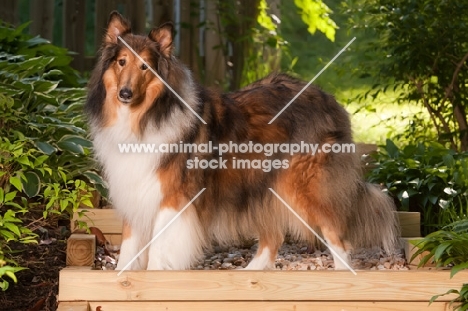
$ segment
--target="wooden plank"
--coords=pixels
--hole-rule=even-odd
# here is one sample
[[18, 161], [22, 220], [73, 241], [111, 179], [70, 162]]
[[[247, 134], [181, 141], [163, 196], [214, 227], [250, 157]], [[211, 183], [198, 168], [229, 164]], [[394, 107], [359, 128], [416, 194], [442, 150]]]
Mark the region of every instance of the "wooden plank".
[[30, 33], [34, 36], [39, 35], [44, 38], [52, 42], [53, 38], [54, 16], [54, 0], [31, 0], [30, 19], [31, 17]]
[[[79, 302], [60, 302], [58, 306], [57, 311], [90, 311], [88, 302], [81, 301]], [[95, 310], [97, 309], [93, 309], [91, 310]]]
[[85, 48], [86, 24], [85, 26], [86, 11], [85, 0], [68, 0], [63, 3], [64, 8], [63, 15], [63, 25], [62, 40], [64, 47], [77, 53], [73, 58], [72, 66], [79, 71], [84, 71]]
[[75, 220], [85, 221], [89, 227], [93, 226], [98, 228], [105, 234], [122, 234], [122, 219], [115, 210], [111, 209], [86, 209], [85, 215], [81, 218], [78, 217], [78, 212], [82, 212], [85, 210], [81, 209], [74, 214], [71, 223], [71, 228], [72, 232], [77, 229], [76, 225]]
[[91, 310], [97, 310], [96, 308], [100, 306], [101, 310], [124, 311], [128, 310], [149, 311], [188, 311], [211, 311], [209, 310], [217, 311], [221, 310], [226, 311], [251, 310], [282, 311], [308, 311], [312, 310], [329, 311], [412, 311], [416, 310], [433, 311], [446, 311], [450, 310], [447, 302], [435, 302], [429, 306], [427, 302], [327, 302], [301, 302], [293, 301], [281, 302], [261, 301], [257, 302], [247, 301], [227, 301], [219, 302], [213, 301], [191, 302], [108, 302], [100, 301], [102, 302], [90, 302]]
[[89, 234], [72, 234], [69, 238], [67, 242], [67, 253], [66, 264], [70, 266], [92, 266], [94, 262], [96, 246], [96, 239], [95, 235]]
[[400, 226], [401, 230], [401, 237], [419, 237], [421, 236], [420, 229], [420, 213], [418, 212], [397, 212]]
[[18, 8], [19, 4], [19, 1], [15, 0], [2, 0], [2, 8], [0, 11], [0, 19], [5, 22], [6, 22], [15, 26], [19, 26], [19, 12]]
[[[195, 301], [212, 300], [217, 301], [232, 300], [323, 301], [365, 301], [371, 299], [375, 301], [428, 301], [434, 295], [444, 293], [449, 289], [458, 288], [468, 279], [468, 271], [461, 271], [450, 280], [449, 271], [358, 271], [356, 276], [348, 271], [183, 271], [126, 271], [119, 277], [116, 271], [75, 271], [65, 268], [60, 273], [59, 291], [60, 301], [82, 300], [93, 301]], [[449, 301], [455, 295], [449, 295], [439, 298], [443, 301]]]

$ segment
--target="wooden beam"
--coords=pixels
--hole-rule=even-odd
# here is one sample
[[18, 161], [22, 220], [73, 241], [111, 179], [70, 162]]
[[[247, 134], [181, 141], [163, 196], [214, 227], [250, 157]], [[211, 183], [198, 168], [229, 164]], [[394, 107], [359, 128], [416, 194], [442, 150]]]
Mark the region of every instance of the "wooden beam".
[[363, 311], [412, 311], [416, 310], [427, 311], [446, 311], [450, 310], [447, 302], [435, 302], [429, 306], [427, 302], [373, 302], [369, 301], [363, 302], [330, 302], [326, 301], [318, 302], [305, 302], [289, 301], [285, 302], [271, 301], [235, 301], [217, 302], [213, 301], [193, 302], [111, 302], [100, 301], [102, 302], [90, 302], [91, 310], [96, 310], [100, 306], [101, 310], [124, 311], [128, 310], [149, 311], [164, 311], [168, 310], [173, 311], [216, 311], [220, 310], [227, 311], [250, 310], [287, 311], [308, 311], [312, 310], [329, 311], [352, 311], [356, 310]]
[[[425, 270], [401, 271], [359, 271], [354, 275], [348, 271], [179, 271], [126, 271], [119, 277], [116, 271], [76, 271], [65, 268], [60, 272], [59, 293], [59, 301], [85, 300], [90, 301], [220, 301], [228, 300], [255, 301], [412, 301], [428, 302], [432, 296], [443, 293], [450, 289], [459, 288], [468, 278], [468, 271], [461, 271], [451, 279], [449, 271], [429, 271]], [[440, 301], [450, 301], [455, 295], [440, 296]]]
[[397, 212], [399, 222], [401, 230], [401, 237], [410, 237], [412, 238], [421, 236], [420, 229], [420, 213], [418, 212]]
[[[87, 223], [89, 227], [93, 226], [98, 228], [105, 234], [122, 234], [122, 219], [118, 213], [114, 209], [79, 209], [74, 215], [71, 222], [71, 230], [72, 232], [78, 229], [75, 221], [78, 220], [83, 221]], [[79, 219], [79, 213], [85, 211], [86, 210], [85, 215]]]
[[95, 235], [89, 234], [72, 234], [69, 238], [67, 242], [67, 253], [66, 264], [69, 266], [92, 266], [94, 262], [96, 247], [96, 239]]
[[[57, 310], [58, 311], [90, 311], [88, 302], [82, 301], [78, 301], [80, 302], [63, 302], [59, 303]], [[97, 309], [93, 309], [91, 310], [95, 310]]]

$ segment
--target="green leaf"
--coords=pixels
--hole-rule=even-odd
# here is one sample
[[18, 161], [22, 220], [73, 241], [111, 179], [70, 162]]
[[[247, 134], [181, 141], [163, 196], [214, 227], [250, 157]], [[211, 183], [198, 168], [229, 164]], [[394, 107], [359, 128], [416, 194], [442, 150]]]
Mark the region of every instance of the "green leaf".
[[23, 191], [21, 179], [20, 178], [15, 176], [11, 176], [9, 180], [10, 184], [12, 184], [17, 190], [22, 191]]
[[91, 148], [92, 146], [92, 142], [89, 140], [81, 136], [75, 135], [64, 135], [60, 141], [61, 142], [71, 142], [75, 144], [80, 145], [84, 147]]
[[18, 227], [18, 226], [15, 225], [9, 222], [5, 223], [4, 222], [4, 227], [6, 228], [15, 234], [19, 237], [21, 237], [21, 233]]
[[5, 203], [8, 202], [14, 201], [13, 200], [16, 196], [17, 192], [16, 191], [12, 191], [10, 192], [9, 192], [5, 195], [4, 200]]
[[27, 166], [30, 166], [31, 164], [28, 157], [26, 156], [22, 156], [18, 158], [15, 160], [19, 163], [23, 164]]
[[468, 269], [468, 261], [454, 266], [453, 266], [451, 270], [451, 278], [457, 273], [462, 270], [467, 269]]
[[388, 139], [386, 141], [385, 151], [386, 150], [388, 154], [391, 158], [395, 158], [397, 157], [399, 152], [398, 147], [394, 144], [392, 140]]
[[30, 198], [38, 195], [40, 191], [41, 186], [40, 185], [40, 179], [38, 175], [34, 172], [29, 171], [24, 173], [24, 176], [26, 180], [22, 183], [24, 193]]
[[56, 151], [56, 148], [50, 144], [46, 142], [40, 141], [35, 141], [35, 144], [38, 149], [47, 155], [50, 155]]
[[82, 146], [71, 141], [63, 141], [57, 143], [57, 146], [62, 150], [71, 152], [75, 154], [84, 154], [84, 150]]
[[4, 189], [2, 188], [0, 188], [0, 203], [3, 203], [4, 201]]

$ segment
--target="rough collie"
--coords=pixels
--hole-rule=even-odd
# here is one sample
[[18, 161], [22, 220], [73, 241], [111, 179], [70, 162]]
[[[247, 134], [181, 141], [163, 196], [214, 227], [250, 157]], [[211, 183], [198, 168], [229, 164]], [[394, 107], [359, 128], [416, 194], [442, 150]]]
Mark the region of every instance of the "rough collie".
[[[335, 269], [345, 269], [345, 264], [337, 259], [338, 254], [348, 264], [351, 248], [380, 246], [390, 252], [395, 244], [397, 232], [392, 201], [375, 186], [365, 183], [361, 177], [360, 158], [353, 152], [281, 152], [285, 144], [328, 146], [353, 143], [348, 114], [332, 97], [314, 86], [309, 87], [273, 122], [269, 123], [304, 86], [304, 82], [283, 74], [273, 74], [236, 92], [221, 94], [198, 85], [187, 68], [173, 54], [173, 28], [170, 22], [154, 29], [146, 36], [132, 34], [129, 22], [116, 12], [112, 12], [98, 62], [90, 80], [86, 106], [97, 158], [102, 165], [112, 203], [124, 218], [123, 239], [118, 269], [125, 267], [156, 234], [162, 233], [141, 256], [130, 265], [129, 269], [188, 269], [202, 257], [205, 250], [215, 243], [227, 245], [251, 238], [258, 239], [258, 250], [247, 269], [262, 269], [273, 268], [278, 249], [287, 235], [301, 240], [315, 242], [314, 234], [273, 194], [272, 189], [312, 228], [318, 232], [335, 252]], [[208, 150], [180, 150], [176, 152], [122, 152], [118, 145], [131, 143], [164, 146], [185, 144], [211, 146]], [[206, 188], [165, 231], [160, 231], [204, 188]], [[276, 148], [270, 153], [254, 152], [251, 147], [268, 146]], [[223, 153], [216, 146], [240, 146]], [[123, 40], [145, 61], [147, 65], [126, 46]], [[273, 164], [266, 170], [265, 163]], [[161, 79], [150, 70], [154, 69]]]

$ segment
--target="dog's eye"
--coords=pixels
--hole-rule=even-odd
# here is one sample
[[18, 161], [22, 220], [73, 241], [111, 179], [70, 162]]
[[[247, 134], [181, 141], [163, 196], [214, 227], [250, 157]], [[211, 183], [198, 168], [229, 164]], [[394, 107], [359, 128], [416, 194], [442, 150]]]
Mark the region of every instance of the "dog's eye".
[[118, 62], [120, 66], [124, 66], [126, 62], [126, 60], [124, 59], [120, 59]]
[[142, 64], [141, 66], [141, 70], [146, 70], [148, 68], [146, 64]]

